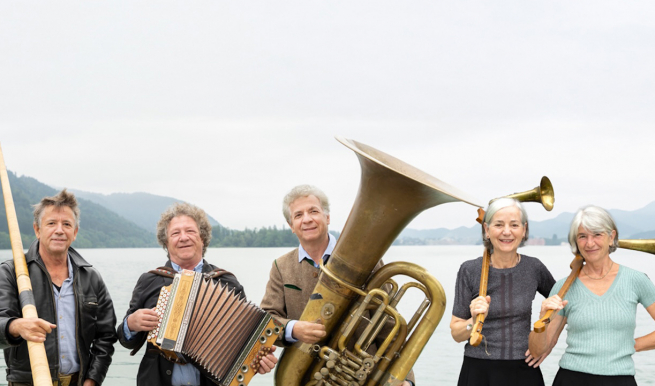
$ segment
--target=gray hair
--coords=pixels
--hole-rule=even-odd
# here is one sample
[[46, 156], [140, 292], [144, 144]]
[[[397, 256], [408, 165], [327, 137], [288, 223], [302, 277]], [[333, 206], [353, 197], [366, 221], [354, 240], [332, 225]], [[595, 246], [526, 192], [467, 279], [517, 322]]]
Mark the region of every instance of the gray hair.
[[76, 228], [79, 228], [80, 220], [80, 210], [75, 196], [73, 193], [69, 193], [66, 189], [64, 189], [56, 195], [51, 197], [44, 197], [37, 205], [33, 205], [34, 211], [33, 213], [34, 217], [34, 223], [39, 229], [44, 210], [49, 206], [55, 206], [56, 208], [69, 207], [73, 212], [75, 219]]
[[292, 189], [289, 193], [286, 194], [283, 200], [283, 206], [282, 210], [285, 218], [288, 224], [292, 223], [291, 219], [290, 206], [296, 199], [303, 197], [307, 197], [311, 195], [315, 196], [319, 201], [324, 212], [327, 216], [330, 211], [328, 198], [325, 193], [316, 187], [311, 185], [298, 185]]
[[187, 203], [175, 203], [166, 210], [161, 216], [157, 224], [156, 232], [158, 243], [167, 251], [168, 236], [167, 229], [173, 218], [181, 216], [187, 216], [193, 219], [196, 223], [199, 229], [200, 235], [203, 245], [202, 256], [204, 257], [212, 237], [212, 227], [204, 210]]
[[520, 202], [514, 198], [502, 197], [491, 202], [488, 207], [483, 219], [482, 228], [482, 235], [483, 245], [493, 254], [493, 246], [490, 240], [485, 237], [484, 223], [488, 226], [496, 213], [500, 210], [509, 207], [515, 207], [519, 209], [520, 213], [520, 219], [522, 224], [525, 224], [525, 235], [519, 246], [520, 247], [524, 246], [525, 242], [529, 238], [528, 219], [527, 213]]
[[572, 221], [568, 237], [572, 252], [575, 254], [580, 253], [577, 244], [578, 230], [580, 226], [589, 231], [595, 233], [605, 233], [609, 236], [611, 236], [612, 231], [616, 231], [613, 243], [609, 247], [609, 253], [615, 252], [618, 247], [619, 233], [614, 220], [610, 214], [605, 210], [597, 206], [589, 205], [578, 210]]

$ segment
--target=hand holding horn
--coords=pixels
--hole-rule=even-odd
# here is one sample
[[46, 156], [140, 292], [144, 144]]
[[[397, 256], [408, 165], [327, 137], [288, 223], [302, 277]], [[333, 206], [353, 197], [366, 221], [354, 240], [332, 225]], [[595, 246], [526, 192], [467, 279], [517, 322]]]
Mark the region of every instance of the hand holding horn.
[[[563, 285], [557, 295], [563, 300], [570, 287], [575, 280], [578, 276], [583, 265], [584, 259], [580, 254], [576, 254], [574, 259], [571, 263], [571, 272], [569, 276]], [[544, 316], [534, 324], [534, 331], [537, 333], [541, 333], [546, 330], [547, 324], [549, 324], [551, 320], [552, 315], [555, 310], [551, 309], [546, 312]]]
[[[638, 239], [634, 240], [628, 239], [618, 240], [619, 248], [628, 249], [640, 251], [648, 253], [655, 254], [655, 239], [647, 239], [642, 240]], [[563, 300], [573, 282], [578, 276], [582, 268], [585, 259], [577, 253], [571, 264], [571, 273], [558, 293], [558, 296]], [[544, 332], [555, 310], [549, 310], [543, 317], [534, 324], [534, 332], [539, 333]]]

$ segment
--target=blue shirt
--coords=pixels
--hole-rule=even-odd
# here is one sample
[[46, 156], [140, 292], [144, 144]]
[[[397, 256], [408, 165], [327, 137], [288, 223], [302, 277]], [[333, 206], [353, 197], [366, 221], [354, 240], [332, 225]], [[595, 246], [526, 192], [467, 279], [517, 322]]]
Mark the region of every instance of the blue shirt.
[[[173, 368], [172, 377], [172, 386], [200, 385], [200, 371], [190, 364], [183, 365], [175, 363]], [[131, 340], [136, 333], [129, 330], [127, 326], [127, 319], [126, 317], [123, 328], [125, 337], [127, 340]], [[193, 269], [194, 272], [202, 272], [203, 264], [203, 259]], [[183, 270], [180, 266], [171, 261], [172, 268], [177, 272]]]
[[[332, 234], [328, 233], [329, 242], [327, 247], [323, 254], [322, 258], [325, 263], [334, 250], [336, 243], [336, 239]], [[285, 340], [291, 343], [297, 342], [297, 339], [293, 338], [292, 333], [296, 320], [292, 320], [287, 323], [285, 330]], [[299, 259], [299, 263], [301, 263], [306, 259], [316, 267], [318, 268], [319, 266], [309, 255], [300, 244], [298, 250]]]
[[68, 277], [63, 282], [59, 290], [53, 283], [53, 290], [55, 301], [57, 320], [56, 319], [57, 328], [56, 332], [58, 340], [60, 369], [60, 374], [71, 374], [79, 371], [80, 367], [76, 344], [75, 321], [76, 308], [75, 303], [75, 295], [73, 287], [73, 268], [70, 260], [70, 256], [67, 257]]

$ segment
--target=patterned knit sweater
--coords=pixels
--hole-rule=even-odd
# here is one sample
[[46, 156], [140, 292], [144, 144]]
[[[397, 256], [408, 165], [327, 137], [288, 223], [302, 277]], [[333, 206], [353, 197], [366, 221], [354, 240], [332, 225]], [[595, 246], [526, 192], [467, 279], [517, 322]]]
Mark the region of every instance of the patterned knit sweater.
[[[521, 260], [515, 267], [503, 269], [489, 268], [487, 293], [491, 298], [488, 314], [482, 332], [487, 341], [475, 347], [466, 342], [464, 356], [480, 359], [505, 360], [523, 360], [528, 347], [528, 337], [531, 329], [532, 304], [537, 292], [546, 297], [555, 282], [553, 277], [543, 263], [536, 258], [521, 254]], [[465, 320], [471, 317], [469, 306], [471, 301], [478, 296], [482, 262], [482, 257], [464, 262], [461, 266], [457, 277], [453, 310], [453, 315]]]

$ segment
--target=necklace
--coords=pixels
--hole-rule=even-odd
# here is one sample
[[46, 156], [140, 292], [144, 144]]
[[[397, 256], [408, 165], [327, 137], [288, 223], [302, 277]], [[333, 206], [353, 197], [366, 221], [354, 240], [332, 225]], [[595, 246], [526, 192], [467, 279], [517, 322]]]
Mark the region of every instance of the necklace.
[[612, 262], [609, 269], [608, 270], [602, 277], [592, 277], [585, 271], [585, 275], [591, 279], [596, 280], [601, 280], [605, 278], [609, 273], [613, 267], [614, 262], [612, 260]]
[[[520, 254], [517, 253], [516, 256], [516, 260], [514, 264], [512, 266], [504, 268], [505, 269], [509, 268], [513, 268], [513, 267], [517, 266], [520, 261], [521, 257]], [[495, 267], [493, 263], [493, 261], [490, 257], [490, 265], [493, 267]]]

